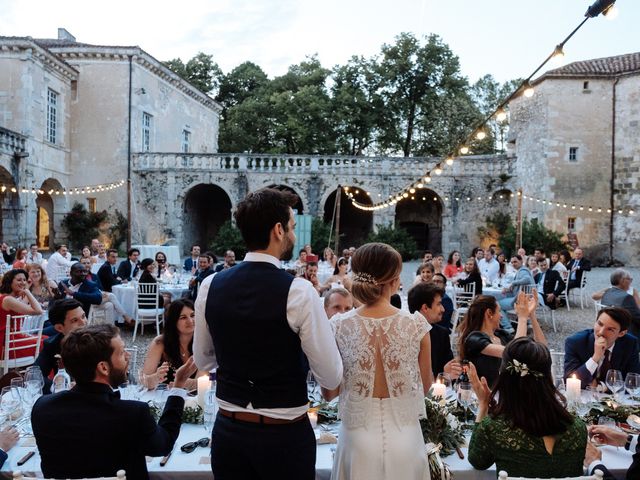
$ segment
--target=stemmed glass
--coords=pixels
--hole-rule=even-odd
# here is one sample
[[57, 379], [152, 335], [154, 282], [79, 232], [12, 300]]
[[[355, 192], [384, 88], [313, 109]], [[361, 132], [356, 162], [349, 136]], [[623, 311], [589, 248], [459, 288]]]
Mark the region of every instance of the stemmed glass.
[[640, 393], [640, 374], [632, 372], [628, 372], [626, 376], [624, 385], [627, 392], [631, 397], [637, 397]]
[[457, 387], [458, 390], [457, 397], [458, 402], [463, 408], [465, 424], [470, 424], [471, 422], [467, 420], [467, 411], [472, 401], [472, 397], [473, 393], [471, 384], [467, 382], [458, 382]]
[[446, 392], [445, 397], [447, 399], [452, 399], [450, 398], [456, 395], [452, 388], [452, 380], [449, 374], [444, 372], [438, 374], [436, 380], [437, 383], [444, 384], [446, 388]]
[[159, 408], [161, 413], [164, 411], [164, 407], [166, 403], [168, 396], [168, 389], [166, 384], [158, 384], [155, 390], [154, 399]]
[[7, 419], [12, 420], [16, 412], [20, 406], [21, 400], [19, 392], [15, 387], [10, 386], [6, 386], [2, 388], [0, 393], [1, 397], [0, 402], [0, 410]]
[[616, 398], [617, 393], [624, 390], [625, 385], [621, 371], [612, 369], [611, 369], [606, 372], [605, 382], [610, 391], [613, 393], [614, 398]]

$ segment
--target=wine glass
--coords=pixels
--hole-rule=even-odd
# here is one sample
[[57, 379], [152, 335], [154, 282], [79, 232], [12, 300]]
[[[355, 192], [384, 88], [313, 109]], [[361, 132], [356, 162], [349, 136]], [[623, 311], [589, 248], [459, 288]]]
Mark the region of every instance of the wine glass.
[[465, 424], [468, 424], [467, 417], [467, 410], [472, 400], [472, 393], [473, 393], [471, 384], [467, 382], [457, 382], [457, 398], [458, 402], [463, 408]]
[[606, 372], [605, 382], [610, 391], [613, 393], [615, 399], [617, 392], [624, 390], [625, 386], [623, 379], [622, 373], [618, 370], [611, 369]]
[[3, 415], [7, 418], [11, 420], [16, 411], [20, 407], [21, 399], [19, 393], [15, 387], [6, 386], [2, 388], [0, 393], [1, 397], [0, 402], [0, 409]]
[[625, 378], [625, 388], [628, 394], [633, 397], [640, 395], [640, 374], [632, 372], [628, 372]]

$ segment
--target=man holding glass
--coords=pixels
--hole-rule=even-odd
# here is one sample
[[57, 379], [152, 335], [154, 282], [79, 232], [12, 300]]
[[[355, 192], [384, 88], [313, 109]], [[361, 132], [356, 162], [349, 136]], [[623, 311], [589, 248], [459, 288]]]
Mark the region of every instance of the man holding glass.
[[587, 329], [576, 333], [565, 340], [565, 352], [564, 373], [565, 378], [575, 375], [581, 382], [583, 389], [590, 385], [596, 386], [606, 381], [606, 375], [609, 370], [619, 370], [623, 378], [628, 372], [640, 373], [639, 348], [637, 338], [627, 332], [632, 319], [628, 311], [617, 307], [606, 307], [599, 312], [593, 329]]

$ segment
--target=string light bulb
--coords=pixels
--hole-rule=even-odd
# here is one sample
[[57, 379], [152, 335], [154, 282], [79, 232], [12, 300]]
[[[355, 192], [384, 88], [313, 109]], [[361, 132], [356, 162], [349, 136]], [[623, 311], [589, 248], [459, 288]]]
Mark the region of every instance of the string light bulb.
[[612, 4], [608, 9], [603, 12], [603, 14], [607, 20], [613, 21], [617, 18], [619, 14], [619, 10], [617, 6]]
[[460, 148], [460, 153], [463, 155], [465, 155], [469, 153], [469, 148], [466, 146], [464, 146]]
[[506, 120], [507, 119], [507, 115], [506, 111], [502, 108], [501, 108], [497, 111], [496, 115], [496, 119], [498, 122], [502, 122]]
[[435, 174], [437, 175], [441, 175], [442, 173], [442, 167], [441, 169], [440, 165], [437, 165], [434, 171]]
[[448, 157], [445, 162], [448, 166], [454, 165], [453, 164], [454, 162], [454, 158], [452, 157]]
[[478, 140], [482, 140], [486, 138], [486, 133], [482, 130], [481, 130], [476, 133], [476, 139]]
[[560, 66], [564, 64], [565, 56], [564, 49], [563, 51], [563, 46], [560, 44], [555, 47], [555, 48], [552, 54], [552, 59], [557, 66]]
[[431, 176], [429, 175], [425, 176], [424, 179], [425, 183], [430, 183], [432, 180]]
[[525, 97], [530, 98], [534, 96], [535, 91], [531, 84], [528, 81], [525, 85], [524, 91], [523, 93]]

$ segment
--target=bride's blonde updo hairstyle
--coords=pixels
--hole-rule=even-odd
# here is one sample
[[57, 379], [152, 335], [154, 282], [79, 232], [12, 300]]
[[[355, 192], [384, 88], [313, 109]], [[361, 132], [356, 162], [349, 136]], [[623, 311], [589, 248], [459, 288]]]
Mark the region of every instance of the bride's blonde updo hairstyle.
[[395, 249], [385, 243], [368, 243], [358, 248], [351, 259], [352, 279], [352, 295], [360, 302], [364, 304], [372, 304], [381, 297], [385, 285], [399, 277], [402, 270], [402, 257]]

